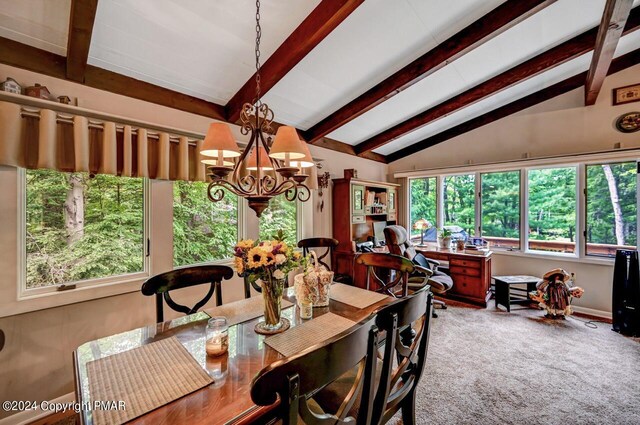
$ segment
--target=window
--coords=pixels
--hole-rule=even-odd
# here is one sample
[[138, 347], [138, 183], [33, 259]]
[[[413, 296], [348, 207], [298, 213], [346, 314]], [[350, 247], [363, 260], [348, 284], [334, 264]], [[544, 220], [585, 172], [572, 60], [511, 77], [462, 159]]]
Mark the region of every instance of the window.
[[481, 187], [482, 237], [491, 241], [492, 247], [516, 249], [520, 247], [520, 171], [505, 172], [487, 173], [481, 175]]
[[174, 181], [173, 186], [174, 195], [173, 208], [173, 229], [174, 239], [173, 243], [174, 267], [207, 262], [231, 257], [233, 248], [238, 239], [238, 205], [237, 196], [227, 191], [220, 202], [211, 202], [207, 195], [207, 183], [203, 182]]
[[66, 173], [50, 170], [26, 170], [26, 233], [25, 237], [26, 257], [26, 288], [31, 289], [72, 282], [145, 271], [144, 250], [144, 179], [100, 175], [90, 178], [87, 173]]
[[[410, 204], [411, 226], [411, 232], [412, 236], [420, 236], [420, 230], [413, 229], [413, 225], [417, 220], [424, 219], [428, 221], [434, 226], [436, 226], [437, 210], [437, 181], [435, 177], [415, 179], [410, 180]], [[435, 231], [427, 231], [425, 235], [425, 240], [436, 241], [436, 232]]]
[[[475, 219], [475, 174], [465, 174], [461, 175], [448, 176], [444, 178], [444, 186], [443, 190], [444, 198], [444, 226], [458, 226], [468, 233], [468, 235], [474, 235]], [[458, 231], [453, 230], [455, 234]]]
[[550, 251], [565, 253], [575, 253], [576, 223], [576, 167], [571, 167], [535, 169], [528, 171], [528, 209], [529, 231], [529, 249], [533, 250]]
[[637, 197], [636, 162], [626, 162], [622, 163], [586, 165], [586, 255], [595, 255], [614, 256], [617, 249], [635, 249], [637, 242]]
[[268, 239], [272, 239], [275, 234], [282, 228], [285, 236], [285, 240], [289, 245], [296, 246], [298, 238], [297, 231], [297, 201], [288, 201], [283, 194], [271, 199], [268, 207], [263, 211], [259, 221], [259, 237], [261, 240]]

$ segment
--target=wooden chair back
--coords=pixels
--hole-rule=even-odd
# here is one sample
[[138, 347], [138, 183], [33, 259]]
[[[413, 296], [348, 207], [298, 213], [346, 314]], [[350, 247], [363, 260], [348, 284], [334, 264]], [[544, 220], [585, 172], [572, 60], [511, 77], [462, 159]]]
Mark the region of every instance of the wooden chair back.
[[[370, 424], [374, 391], [374, 379], [377, 360], [377, 347], [378, 332], [375, 322], [375, 316], [371, 316], [348, 330], [325, 342], [293, 356], [273, 363], [262, 370], [253, 380], [251, 391], [252, 400], [258, 405], [267, 406], [275, 403], [279, 395], [280, 401], [276, 414], [284, 425], [293, 425], [298, 423], [298, 414], [307, 425], [342, 424]], [[310, 407], [309, 401], [315, 392], [339, 378], [358, 365], [356, 378], [337, 412], [329, 413]], [[360, 396], [360, 402], [357, 418], [351, 417], [347, 414]]]
[[[366, 289], [372, 290], [390, 295], [395, 297], [399, 295], [403, 297], [408, 296], [408, 278], [410, 274], [414, 272], [414, 266], [412, 262], [406, 258], [399, 255], [384, 253], [363, 253], [356, 256], [356, 263], [367, 267], [366, 282]], [[394, 289], [401, 284], [400, 295]]]
[[379, 386], [375, 396], [372, 417], [372, 424], [385, 424], [395, 415], [398, 410], [402, 410], [403, 424], [409, 425], [415, 423], [415, 392], [424, 370], [429, 339], [433, 297], [431, 289], [427, 286], [407, 297], [399, 300], [380, 309], [377, 313], [376, 324], [380, 331], [386, 332]]
[[338, 240], [331, 238], [306, 238], [308, 239], [303, 239], [298, 242], [298, 247], [303, 249], [303, 256], [308, 255], [310, 249], [315, 248], [327, 248], [321, 255], [318, 255], [318, 262], [327, 268], [327, 270], [331, 270], [331, 269], [324, 259], [328, 256], [333, 262], [333, 257], [334, 249], [338, 246], [339, 242]]
[[[233, 271], [230, 267], [221, 265], [201, 265], [174, 270], [154, 276], [145, 281], [141, 289], [142, 294], [148, 296], [156, 295], [156, 309], [157, 323], [164, 322], [163, 307], [163, 298], [169, 307], [176, 311], [187, 314], [192, 314], [196, 312], [209, 301], [214, 293], [216, 294], [216, 306], [222, 305], [222, 294], [221, 283], [223, 279], [228, 281], [233, 275]], [[199, 285], [210, 283], [210, 287], [206, 295], [191, 308], [177, 303], [170, 297], [170, 291]]]

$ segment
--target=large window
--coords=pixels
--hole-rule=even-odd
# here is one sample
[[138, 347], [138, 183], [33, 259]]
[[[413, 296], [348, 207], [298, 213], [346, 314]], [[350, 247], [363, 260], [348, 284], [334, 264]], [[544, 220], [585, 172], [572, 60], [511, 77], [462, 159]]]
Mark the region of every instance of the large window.
[[576, 227], [576, 167], [560, 167], [528, 170], [528, 209], [529, 231], [529, 249], [533, 250], [550, 251], [566, 253], [575, 253]]
[[481, 174], [481, 187], [482, 237], [489, 239], [493, 247], [516, 249], [520, 248], [520, 171], [515, 171], [503, 172]]
[[[417, 220], [424, 219], [428, 221], [434, 226], [436, 225], [437, 207], [437, 181], [435, 177], [430, 178], [410, 179], [410, 200], [411, 230], [412, 236], [420, 236], [420, 230], [413, 229], [413, 225]], [[428, 231], [425, 240], [436, 241], [436, 231]]]
[[259, 221], [259, 237], [261, 240], [273, 238], [276, 233], [281, 229], [285, 235], [285, 240], [289, 245], [296, 246], [297, 242], [297, 201], [287, 201], [284, 195], [280, 195], [271, 199], [268, 207], [263, 211]]
[[621, 163], [586, 165], [586, 254], [612, 256], [618, 248], [635, 249], [637, 242], [637, 197], [636, 162], [625, 162]]
[[174, 253], [174, 266], [181, 266], [200, 263], [232, 257], [232, 250], [238, 238], [238, 206], [237, 197], [226, 191], [224, 198], [218, 202], [211, 202], [207, 196], [207, 182], [195, 182], [175, 181], [173, 184], [174, 192], [173, 213]]
[[475, 234], [474, 230], [475, 222], [475, 174], [458, 175], [448, 176], [444, 178], [444, 226], [459, 226], [471, 236]]
[[144, 271], [144, 183], [142, 179], [100, 175], [91, 178], [85, 173], [65, 173], [49, 170], [26, 170], [26, 233], [25, 237], [26, 253], [26, 288], [30, 289], [65, 283], [132, 273]]

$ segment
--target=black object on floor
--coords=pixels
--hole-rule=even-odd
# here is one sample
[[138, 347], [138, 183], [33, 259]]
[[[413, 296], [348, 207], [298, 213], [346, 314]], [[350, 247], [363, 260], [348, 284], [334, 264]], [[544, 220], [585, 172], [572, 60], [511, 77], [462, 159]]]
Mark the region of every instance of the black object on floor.
[[612, 301], [613, 330], [628, 336], [640, 336], [640, 269], [639, 264], [638, 251], [624, 250], [618, 250], [616, 255], [613, 278]]

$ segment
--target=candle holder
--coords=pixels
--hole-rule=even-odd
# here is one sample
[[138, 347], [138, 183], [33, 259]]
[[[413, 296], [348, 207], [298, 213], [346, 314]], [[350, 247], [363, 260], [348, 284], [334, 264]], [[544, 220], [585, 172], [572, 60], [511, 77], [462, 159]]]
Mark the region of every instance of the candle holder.
[[208, 322], [206, 328], [206, 352], [208, 356], [215, 357], [225, 354], [228, 350], [228, 325], [226, 317], [212, 317]]

